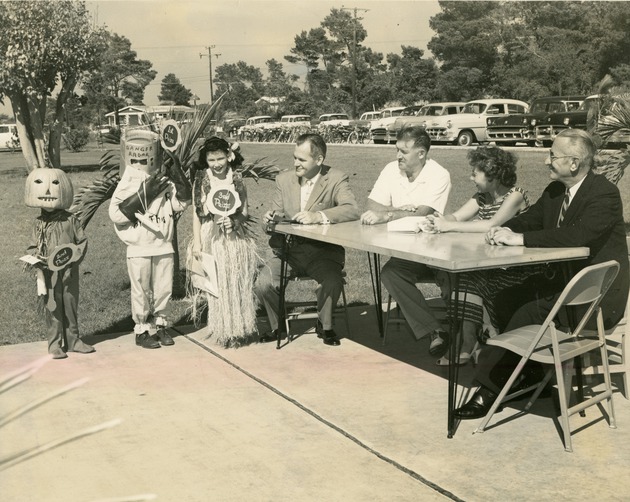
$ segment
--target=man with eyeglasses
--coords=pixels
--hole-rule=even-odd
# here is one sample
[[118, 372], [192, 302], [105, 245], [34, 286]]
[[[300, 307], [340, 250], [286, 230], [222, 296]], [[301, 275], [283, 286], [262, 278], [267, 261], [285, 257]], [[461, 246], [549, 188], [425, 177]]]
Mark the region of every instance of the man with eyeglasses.
[[[582, 130], [570, 129], [562, 132], [555, 139], [546, 162], [552, 182], [547, 186], [539, 200], [526, 212], [511, 219], [502, 227], [492, 228], [485, 238], [490, 245], [541, 247], [589, 247], [590, 257], [573, 263], [573, 273], [587, 266], [615, 259], [620, 265], [619, 273], [601, 304], [606, 330], [612, 327], [623, 318], [629, 287], [628, 255], [621, 197], [618, 188], [603, 176], [592, 172], [596, 148], [590, 135]], [[565, 285], [565, 280], [561, 271], [550, 268], [547, 273], [529, 277], [523, 284], [506, 289], [498, 295], [497, 308], [513, 312], [505, 331], [528, 325], [543, 323]], [[517, 355], [494, 346], [489, 346], [482, 351], [476, 377], [481, 386], [466, 404], [455, 410], [455, 416], [461, 419], [472, 419], [484, 417], [521, 358]], [[542, 368], [531, 360], [513, 390], [525, 389], [542, 378]], [[567, 316], [565, 312], [556, 320], [560, 326], [568, 326]]]

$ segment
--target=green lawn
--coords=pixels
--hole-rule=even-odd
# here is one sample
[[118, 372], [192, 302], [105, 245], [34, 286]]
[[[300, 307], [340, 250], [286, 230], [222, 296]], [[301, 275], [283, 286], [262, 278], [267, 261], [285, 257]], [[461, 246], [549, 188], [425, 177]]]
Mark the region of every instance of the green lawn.
[[[39, 211], [25, 207], [23, 203], [23, 188], [25, 173], [18, 169], [0, 176], [0, 207], [2, 216], [0, 250], [4, 258], [0, 264], [0, 279], [3, 284], [0, 313], [1, 330], [0, 344], [10, 344], [44, 339], [44, 322], [36, 313], [35, 280], [22, 271], [18, 258], [23, 255], [29, 241], [33, 222]], [[89, 243], [87, 256], [81, 267], [81, 297], [79, 306], [80, 324], [83, 335], [95, 335], [131, 329], [128, 280], [126, 270], [124, 245], [118, 239], [108, 218], [107, 207], [102, 207], [87, 227]], [[383, 166], [395, 158], [395, 148], [391, 146], [354, 146], [330, 145], [326, 162], [347, 172], [359, 204], [363, 208], [371, 188]], [[451, 172], [453, 187], [448, 210], [456, 209], [473, 194], [475, 188], [469, 180], [470, 170], [466, 161], [466, 149], [436, 147], [431, 152], [431, 156]], [[549, 181], [548, 172], [543, 162], [547, 151], [522, 150], [516, 149], [519, 159], [519, 185], [529, 191], [534, 202]], [[365, 254], [348, 249], [346, 267], [348, 279], [346, 290], [350, 303], [369, 303], [373, 301]], [[282, 169], [292, 167], [293, 146], [286, 144], [242, 144], [242, 151], [247, 161], [266, 156], [268, 161], [274, 161]], [[273, 190], [273, 183], [266, 181], [255, 182], [247, 180], [251, 214], [257, 218], [269, 208]], [[100, 154], [97, 150], [78, 154], [64, 153], [64, 165], [84, 166], [97, 163]], [[180, 249], [183, 257], [186, 242], [190, 239], [192, 214], [189, 208], [183, 215], [179, 225]], [[101, 176], [100, 171], [73, 171], [70, 175], [76, 190]], [[187, 323], [185, 299], [173, 300], [172, 316], [175, 321]], [[630, 173], [620, 181], [620, 189], [626, 201], [630, 192]], [[626, 223], [630, 222], [630, 203], [626, 203], [624, 215]], [[258, 237], [261, 247], [266, 247], [266, 236], [260, 232]], [[0, 165], [9, 158], [0, 153]]]

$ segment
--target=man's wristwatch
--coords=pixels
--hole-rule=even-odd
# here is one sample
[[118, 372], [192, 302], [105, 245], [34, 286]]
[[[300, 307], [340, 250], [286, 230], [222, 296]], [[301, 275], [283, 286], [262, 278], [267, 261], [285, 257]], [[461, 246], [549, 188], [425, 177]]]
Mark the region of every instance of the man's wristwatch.
[[387, 213], [387, 222], [390, 222], [392, 219], [394, 215], [394, 213], [390, 211], [388, 212]]

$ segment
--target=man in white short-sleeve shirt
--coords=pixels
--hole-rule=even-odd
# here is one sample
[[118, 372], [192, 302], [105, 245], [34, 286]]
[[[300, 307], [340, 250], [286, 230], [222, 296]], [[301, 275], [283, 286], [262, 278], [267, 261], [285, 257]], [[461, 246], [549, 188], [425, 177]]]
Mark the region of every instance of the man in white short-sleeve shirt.
[[[397, 160], [386, 165], [376, 182], [368, 198], [367, 209], [361, 216], [361, 222], [368, 225], [385, 223], [408, 216], [423, 216], [437, 212], [444, 213], [451, 187], [450, 173], [433, 160], [426, 158], [430, 148], [430, 138], [423, 128], [418, 126], [406, 126], [398, 132], [396, 145], [397, 151]], [[434, 276], [434, 272], [425, 265], [395, 258], [391, 258], [381, 271], [381, 279], [383, 284], [400, 307], [416, 338], [419, 339], [431, 334], [429, 353], [440, 358], [448, 349], [449, 337], [431, 311], [421, 291], [414, 285], [418, 282]]]

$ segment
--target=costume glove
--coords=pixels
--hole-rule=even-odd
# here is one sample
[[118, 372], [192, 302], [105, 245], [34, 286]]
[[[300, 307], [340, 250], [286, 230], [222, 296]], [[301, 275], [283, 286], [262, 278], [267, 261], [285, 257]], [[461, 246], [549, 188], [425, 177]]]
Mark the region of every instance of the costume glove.
[[178, 157], [171, 152], [167, 150], [166, 152], [173, 162], [168, 168], [167, 166], [166, 174], [173, 183], [175, 185], [177, 198], [182, 202], [190, 202], [192, 199], [192, 188], [188, 179], [182, 169]]
[[137, 223], [136, 213], [144, 214], [150, 203], [162, 192], [168, 188], [168, 179], [157, 173], [147, 178], [141, 185], [138, 191], [120, 203], [119, 208], [123, 215], [133, 223]]

